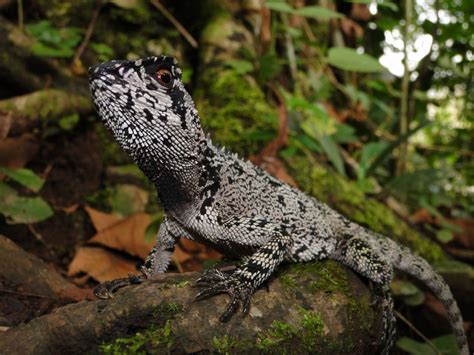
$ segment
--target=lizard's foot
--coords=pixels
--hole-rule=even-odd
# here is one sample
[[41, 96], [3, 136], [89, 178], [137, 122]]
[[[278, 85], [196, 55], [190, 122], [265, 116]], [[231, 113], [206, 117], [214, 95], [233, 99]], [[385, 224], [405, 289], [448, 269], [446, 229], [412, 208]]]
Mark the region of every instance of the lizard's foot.
[[242, 303], [242, 313], [244, 314], [248, 313], [250, 303], [250, 299], [253, 292], [251, 288], [247, 286], [233, 274], [225, 274], [216, 268], [205, 272], [204, 275], [197, 280], [197, 286], [200, 290], [194, 300], [199, 300], [219, 294], [225, 293], [229, 294], [231, 300], [227, 306], [226, 309], [220, 317], [220, 322], [227, 322], [236, 311], [240, 303]]
[[139, 284], [143, 282], [146, 277], [143, 275], [136, 276], [136, 275], [129, 274], [128, 278], [122, 278], [104, 282], [96, 286], [94, 290], [94, 294], [97, 298], [104, 299], [108, 299], [113, 298], [113, 294], [121, 288], [131, 285], [135, 284]]

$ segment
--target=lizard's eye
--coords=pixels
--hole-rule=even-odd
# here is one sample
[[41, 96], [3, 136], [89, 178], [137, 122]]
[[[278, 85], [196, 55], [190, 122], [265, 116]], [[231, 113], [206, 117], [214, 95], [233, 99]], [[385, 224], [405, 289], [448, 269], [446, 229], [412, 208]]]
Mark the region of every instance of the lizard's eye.
[[171, 85], [173, 81], [173, 76], [169, 69], [163, 68], [159, 69], [158, 69], [155, 75], [156, 78], [159, 83], [164, 86], [167, 87], [171, 86]]

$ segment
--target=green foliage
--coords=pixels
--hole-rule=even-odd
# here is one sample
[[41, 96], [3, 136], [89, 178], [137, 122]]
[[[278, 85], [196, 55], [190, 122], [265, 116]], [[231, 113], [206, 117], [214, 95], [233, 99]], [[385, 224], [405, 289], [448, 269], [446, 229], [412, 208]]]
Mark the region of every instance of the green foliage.
[[343, 70], [366, 73], [374, 73], [385, 72], [386, 70], [375, 58], [368, 54], [360, 54], [355, 50], [350, 48], [342, 47], [334, 47], [329, 49], [328, 56], [327, 60], [329, 64], [335, 67]]
[[66, 116], [63, 117], [59, 119], [58, 124], [60, 128], [66, 131], [71, 131], [79, 122], [80, 118], [78, 114], [77, 113], [73, 113], [73, 114]]
[[336, 169], [341, 175], [345, 175], [345, 171], [343, 161], [339, 152], [338, 147], [332, 135], [337, 133], [336, 122], [329, 117], [324, 108], [320, 105], [315, 103], [311, 103], [302, 97], [290, 96], [287, 94], [288, 109], [293, 111], [297, 114], [300, 114], [303, 118], [300, 126], [303, 132], [306, 134], [318, 144], [317, 147], [311, 147], [311, 141], [306, 141], [306, 146], [313, 150], [319, 151], [322, 150], [327, 156]]
[[0, 167], [0, 173], [3, 173], [11, 179], [31, 190], [37, 193], [41, 189], [45, 181], [39, 177], [31, 170], [22, 168], [18, 169], [12, 169], [5, 167]]
[[314, 18], [319, 20], [323, 20], [338, 19], [344, 17], [342, 14], [324, 7], [320, 6], [305, 6], [307, 7], [302, 7], [294, 11], [294, 14], [299, 15], [305, 17]]
[[110, 343], [100, 345], [99, 349], [102, 354], [120, 355], [123, 354], [146, 354], [150, 352], [164, 351], [169, 352], [173, 347], [175, 343], [170, 321], [168, 320], [163, 328], [151, 327], [141, 332], [136, 333], [135, 335], [129, 338], [119, 338]]
[[344, 17], [344, 15], [335, 11], [329, 9], [325, 7], [319, 6], [309, 6], [303, 7], [296, 9], [291, 6], [285, 2], [281, 0], [268, 0], [265, 2], [265, 6], [270, 9], [277, 12], [293, 14], [305, 17], [318, 19], [319, 20], [323, 20], [338, 19]]
[[[0, 182], [0, 211], [7, 218], [7, 222], [15, 224], [18, 223], [35, 223], [46, 219], [52, 216], [53, 212], [49, 204], [40, 197], [27, 197], [19, 196], [17, 191], [3, 182]], [[34, 192], [38, 192], [44, 184], [44, 180], [39, 177], [32, 171], [28, 169], [10, 169], [6, 167], [0, 167], [0, 173], [4, 174], [17, 183]]]
[[403, 337], [396, 342], [397, 347], [403, 350], [409, 354], [416, 355], [455, 355], [459, 354], [455, 337], [452, 335], [447, 335], [431, 339], [431, 343], [435, 346], [436, 350], [429, 344], [416, 341], [407, 337]]
[[25, 197], [19, 196], [16, 190], [3, 183], [0, 183], [0, 211], [7, 218], [7, 222], [14, 224], [21, 223], [35, 223], [46, 219], [52, 216], [53, 212], [50, 206], [40, 197]]
[[89, 46], [96, 54], [100, 62], [101, 61], [107, 61], [112, 59], [114, 54], [114, 52], [112, 48], [106, 44], [104, 43], [99, 43], [93, 42], [89, 44]]
[[425, 301], [425, 297], [423, 292], [411, 282], [402, 280], [395, 280], [390, 284], [390, 288], [393, 295], [401, 298], [406, 305], [411, 306], [416, 306], [421, 305]]
[[52, 27], [49, 21], [44, 20], [34, 24], [30, 24], [26, 26], [28, 31], [35, 40], [36, 40], [32, 47], [33, 54], [45, 57], [68, 58], [72, 57], [74, 54], [74, 49], [80, 42], [82, 38], [81, 33], [81, 29], [74, 27], [66, 27], [59, 29]]
[[151, 242], [153, 239], [157, 234], [160, 226], [163, 220], [163, 215], [162, 213], [158, 213], [153, 215], [152, 215], [150, 219], [150, 223], [147, 227], [145, 231], [145, 238], [147, 242]]

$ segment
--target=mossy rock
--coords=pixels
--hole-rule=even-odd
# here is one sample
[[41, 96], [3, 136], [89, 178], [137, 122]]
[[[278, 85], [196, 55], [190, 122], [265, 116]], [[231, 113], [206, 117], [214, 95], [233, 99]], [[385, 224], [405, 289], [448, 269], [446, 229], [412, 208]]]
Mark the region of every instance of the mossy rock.
[[208, 69], [200, 78], [200, 87], [194, 94], [204, 129], [211, 132], [213, 140], [220, 145], [228, 147], [242, 156], [247, 156], [257, 152], [272, 138], [276, 135], [277, 118], [275, 110], [266, 103], [264, 95], [258, 85], [251, 77], [237, 73], [233, 70], [218, 67]]

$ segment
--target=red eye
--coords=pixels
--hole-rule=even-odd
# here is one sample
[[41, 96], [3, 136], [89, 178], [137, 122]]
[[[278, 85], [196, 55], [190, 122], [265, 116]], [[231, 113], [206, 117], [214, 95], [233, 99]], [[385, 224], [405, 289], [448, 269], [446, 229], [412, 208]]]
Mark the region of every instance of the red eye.
[[167, 87], [171, 85], [173, 81], [173, 76], [171, 72], [168, 69], [162, 68], [158, 70], [155, 75], [158, 82], [162, 85]]

